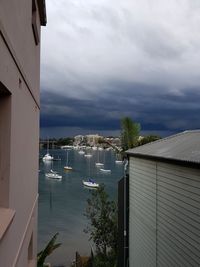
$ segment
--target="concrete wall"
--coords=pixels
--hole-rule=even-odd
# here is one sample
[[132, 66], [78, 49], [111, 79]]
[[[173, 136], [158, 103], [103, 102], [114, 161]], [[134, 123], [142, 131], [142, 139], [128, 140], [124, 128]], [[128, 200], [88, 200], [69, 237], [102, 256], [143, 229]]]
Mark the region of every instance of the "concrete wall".
[[[19, 1], [11, 0], [0, 0], [0, 28], [2, 32], [3, 30], [4, 37], [8, 43], [10, 49], [12, 49], [12, 52], [20, 68], [20, 70], [23, 74], [25, 79], [29, 86], [28, 90], [29, 89], [39, 103], [39, 89], [40, 57], [40, 45], [36, 46], [32, 29], [32, 0], [17, 0]], [[40, 34], [40, 28], [39, 13], [37, 16], [37, 26]], [[8, 80], [5, 78], [10, 78], [7, 74], [4, 79]], [[6, 68], [6, 62], [3, 63], [4, 67]], [[12, 91], [16, 89], [9, 87]]]
[[130, 216], [129, 220], [130, 232], [129, 242], [130, 262], [130, 267], [137, 266], [146, 266], [153, 267], [158, 266], [162, 267], [169, 266], [200, 266], [200, 173], [199, 169], [194, 169], [171, 164], [130, 157]]
[[[0, 143], [5, 145], [0, 147], [0, 173], [2, 181], [0, 179], [0, 188], [2, 184], [7, 190], [0, 201], [0, 217], [1, 215], [1, 209], [5, 208], [16, 212], [6, 231], [0, 241], [0, 266], [5, 267], [18, 266], [16, 267], [36, 266], [37, 238], [37, 209], [38, 187], [38, 158], [39, 136], [39, 85], [40, 79], [39, 75], [40, 71], [40, 44], [36, 45], [32, 29], [32, 0], [0, 0], [0, 7], [0, 82], [2, 86], [0, 87], [0, 101], [5, 106], [7, 101], [9, 104], [6, 109], [1, 106], [0, 111]], [[10, 92], [10, 96], [1, 96], [1, 87], [3, 87]], [[40, 35], [40, 26], [39, 15], [37, 12], [37, 24]], [[5, 125], [4, 120], [8, 125], [4, 128]], [[3, 156], [6, 155], [6, 160]]]

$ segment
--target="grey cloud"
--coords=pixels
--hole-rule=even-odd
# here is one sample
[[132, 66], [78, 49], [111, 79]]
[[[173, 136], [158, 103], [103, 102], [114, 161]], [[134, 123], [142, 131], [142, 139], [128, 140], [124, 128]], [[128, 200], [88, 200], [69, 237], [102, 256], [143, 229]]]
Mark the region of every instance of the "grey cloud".
[[[160, 89], [160, 93], [158, 95], [158, 87], [154, 91], [151, 87], [151, 93], [146, 97], [142, 89], [144, 85], [132, 84], [125, 84], [122, 88], [122, 84], [120, 84], [121, 92], [119, 89], [117, 95], [115, 90], [101, 94], [98, 98], [90, 100], [81, 100], [60, 96], [50, 93], [44, 93], [42, 96], [42, 104], [41, 127], [54, 127], [58, 126], [63, 127], [80, 127], [84, 129], [105, 130], [120, 130], [120, 119], [124, 116], [129, 116], [134, 120], [142, 124], [142, 130], [147, 131], [157, 130], [176, 131], [182, 130], [190, 128], [193, 129], [198, 127], [199, 121], [200, 108], [198, 104], [200, 100], [200, 93], [196, 93], [196, 90], [185, 90], [183, 96], [179, 97], [164, 93]], [[194, 111], [194, 105], [195, 107], [195, 114]]]
[[145, 129], [174, 130], [190, 127], [198, 127], [198, 121], [195, 114], [199, 114], [198, 104], [200, 88], [200, 35], [199, 28], [200, 22], [198, 1], [180, 0], [166, 2], [162, 1], [132, 0], [120, 0], [96, 1], [92, 0], [80, 1], [65, 0], [59, 1], [49, 0], [47, 4], [48, 23], [47, 28], [43, 30], [42, 51], [41, 87], [42, 93], [41, 126], [56, 126], [88, 127], [99, 128], [103, 127], [114, 130], [118, 128], [120, 116], [129, 115], [141, 122]]

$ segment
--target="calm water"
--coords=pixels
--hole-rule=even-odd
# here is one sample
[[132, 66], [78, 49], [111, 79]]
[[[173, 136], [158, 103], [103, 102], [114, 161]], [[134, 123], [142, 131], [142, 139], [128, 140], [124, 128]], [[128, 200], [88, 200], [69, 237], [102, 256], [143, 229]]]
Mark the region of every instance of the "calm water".
[[[90, 159], [81, 155], [75, 150], [68, 151], [69, 166], [73, 167], [73, 171], [66, 172], [63, 168], [66, 164], [67, 154], [66, 150], [50, 150], [50, 153], [56, 158], [60, 158], [61, 160], [52, 162], [53, 164], [40, 161], [39, 184], [39, 203], [38, 236], [38, 248], [40, 251], [56, 232], [59, 232], [59, 236], [57, 241], [62, 243], [61, 247], [54, 251], [52, 255], [48, 259], [53, 265], [63, 265], [69, 267], [71, 262], [75, 257], [75, 252], [78, 251], [82, 255], [89, 255], [90, 251], [90, 242], [88, 241], [88, 237], [83, 231], [87, 224], [87, 221], [83, 214], [86, 206], [86, 201], [90, 194], [90, 190], [82, 186], [82, 179], [86, 179], [90, 177], [94, 178], [96, 182], [105, 184], [106, 190], [112, 199], [117, 199], [117, 182], [123, 175], [123, 166], [115, 164], [116, 154], [112, 151], [95, 151], [91, 150], [87, 151], [93, 155]], [[52, 180], [45, 177], [45, 172], [48, 172], [51, 168], [63, 175], [62, 181]], [[105, 162], [104, 169], [111, 169], [111, 174], [105, 174], [99, 171], [95, 164], [98, 160], [99, 157], [101, 162]], [[41, 157], [47, 152], [41, 149], [40, 155]]]

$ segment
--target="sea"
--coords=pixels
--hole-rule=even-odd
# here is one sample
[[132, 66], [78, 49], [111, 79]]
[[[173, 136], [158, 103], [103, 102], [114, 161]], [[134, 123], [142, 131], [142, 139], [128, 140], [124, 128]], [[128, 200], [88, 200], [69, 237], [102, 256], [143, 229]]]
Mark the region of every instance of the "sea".
[[[91, 197], [91, 191], [96, 189], [90, 189], [83, 186], [82, 181], [90, 178], [94, 179], [97, 183], [105, 185], [105, 189], [111, 199], [117, 201], [117, 193], [118, 181], [123, 177], [124, 169], [123, 164], [116, 164], [116, 153], [112, 150], [86, 150], [86, 154], [91, 154], [91, 157], [86, 157], [83, 155], [79, 154], [79, 150], [72, 149], [68, 150], [60, 149], [52, 149], [48, 152], [53, 156], [55, 160], [51, 162], [42, 162], [42, 156], [46, 155], [46, 150], [40, 150], [40, 154], [39, 169], [38, 173], [39, 177], [39, 194], [38, 217], [38, 251], [42, 250], [54, 234], [58, 233], [57, 243], [63, 244], [51, 254], [45, 261], [50, 262], [52, 266], [69, 267], [74, 259], [76, 251], [82, 256], [86, 256], [90, 255], [91, 247], [93, 247], [92, 241], [89, 240], [89, 235], [83, 232], [89, 222], [84, 215], [87, 204], [87, 199]], [[44, 175], [52, 169], [62, 175], [62, 180], [57, 180], [49, 179]], [[95, 162], [104, 162], [104, 169], [110, 169], [111, 173], [104, 173], [100, 171], [100, 167], [96, 167]], [[64, 167], [67, 163], [68, 160], [68, 165], [72, 167], [72, 171], [65, 171]]]

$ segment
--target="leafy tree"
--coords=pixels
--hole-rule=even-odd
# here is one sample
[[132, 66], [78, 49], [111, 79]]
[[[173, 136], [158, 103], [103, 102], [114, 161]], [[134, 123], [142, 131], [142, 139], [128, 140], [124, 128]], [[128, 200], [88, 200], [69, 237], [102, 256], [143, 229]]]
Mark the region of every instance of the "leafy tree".
[[56, 143], [58, 146], [71, 145], [73, 145], [73, 138], [69, 137], [65, 137], [67, 138], [59, 138]]
[[161, 139], [161, 137], [156, 135], [149, 135], [145, 136], [139, 140], [137, 144], [138, 146], [146, 144], [157, 140]]
[[37, 254], [37, 267], [43, 267], [45, 266], [44, 263], [47, 256], [48, 256], [56, 249], [62, 244], [60, 243], [55, 244], [57, 236], [58, 236], [58, 233], [56, 233], [51, 239], [44, 249]]
[[139, 136], [140, 128], [140, 124], [133, 122], [130, 117], [123, 117], [121, 121], [121, 138], [122, 150], [125, 151], [128, 149], [132, 148], [137, 145], [138, 138]]
[[117, 251], [117, 207], [115, 202], [110, 200], [109, 199], [108, 195], [105, 190], [105, 188], [102, 184], [97, 190], [93, 190], [91, 194], [91, 198], [87, 199], [87, 204], [85, 216], [89, 219], [90, 223], [84, 231], [85, 232], [91, 234], [89, 239], [93, 241], [96, 247], [96, 255], [94, 259], [95, 266], [102, 267], [107, 267], [113, 266], [116, 259]]

